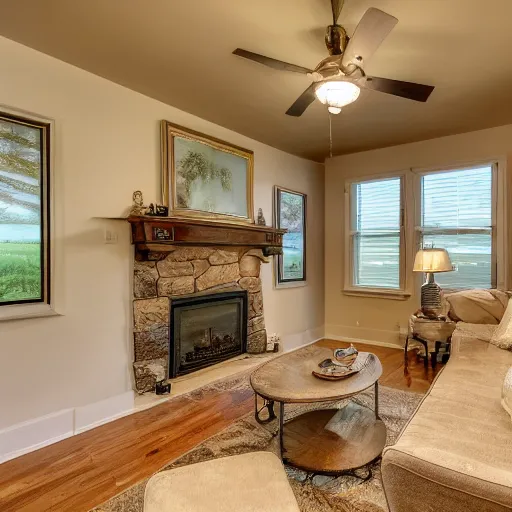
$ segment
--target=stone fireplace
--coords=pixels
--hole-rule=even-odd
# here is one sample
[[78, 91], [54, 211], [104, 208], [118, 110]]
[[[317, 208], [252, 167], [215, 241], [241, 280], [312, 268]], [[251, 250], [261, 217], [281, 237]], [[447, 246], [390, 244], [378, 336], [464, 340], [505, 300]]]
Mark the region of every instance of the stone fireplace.
[[[133, 312], [134, 363], [135, 387], [139, 393], [154, 390], [156, 381], [183, 374], [204, 367], [209, 357], [211, 364], [246, 351], [250, 353], [261, 353], [266, 351], [267, 334], [265, 328], [260, 273], [261, 262], [268, 262], [261, 249], [233, 246], [190, 246], [170, 245], [165, 248], [165, 254], [157, 254], [154, 261], [146, 257], [134, 263], [134, 289]], [[188, 347], [178, 355], [173, 344], [179, 336], [185, 336]], [[229, 332], [228, 324], [233, 325], [234, 314], [243, 316], [244, 324]], [[201, 306], [213, 302], [224, 303], [221, 309], [201, 310]], [[195, 343], [190, 339], [191, 331], [189, 327], [195, 322], [197, 328]], [[179, 364], [188, 352], [189, 365], [176, 366], [178, 356]], [[230, 321], [221, 318], [216, 322], [214, 316], [217, 311], [219, 317], [233, 315]], [[239, 347], [235, 348], [236, 336], [243, 338], [238, 340]], [[199, 361], [201, 351], [205, 361]], [[197, 315], [194, 322], [192, 312]]]

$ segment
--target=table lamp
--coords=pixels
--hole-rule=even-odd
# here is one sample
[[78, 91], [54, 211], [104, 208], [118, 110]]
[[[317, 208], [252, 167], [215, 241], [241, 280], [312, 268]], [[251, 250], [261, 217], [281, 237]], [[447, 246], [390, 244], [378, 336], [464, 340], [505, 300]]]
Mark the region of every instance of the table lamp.
[[426, 280], [421, 289], [421, 308], [424, 314], [429, 315], [437, 315], [441, 307], [441, 287], [434, 281], [434, 272], [444, 272], [453, 271], [453, 267], [448, 253], [445, 249], [439, 248], [423, 248], [417, 252], [414, 263], [413, 271], [426, 273]]

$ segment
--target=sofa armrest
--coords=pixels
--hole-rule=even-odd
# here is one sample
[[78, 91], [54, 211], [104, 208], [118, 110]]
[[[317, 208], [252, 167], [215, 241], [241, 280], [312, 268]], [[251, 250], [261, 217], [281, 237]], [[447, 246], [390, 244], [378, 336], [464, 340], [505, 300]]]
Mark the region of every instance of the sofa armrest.
[[512, 495], [509, 488], [498, 485], [450, 470], [439, 465], [435, 465], [389, 446], [384, 452], [381, 469], [384, 489], [390, 512], [439, 512], [443, 511], [458, 512], [510, 512], [512, 508]]

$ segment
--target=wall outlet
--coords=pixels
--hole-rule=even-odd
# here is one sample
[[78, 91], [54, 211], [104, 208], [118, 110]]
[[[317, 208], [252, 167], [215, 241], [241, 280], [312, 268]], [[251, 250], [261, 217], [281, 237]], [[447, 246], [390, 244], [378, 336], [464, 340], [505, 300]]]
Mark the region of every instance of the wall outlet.
[[280, 335], [276, 333], [272, 333], [274, 334], [270, 334], [267, 338], [267, 351], [271, 352], [275, 351], [276, 344], [278, 345], [280, 342]]
[[105, 244], [117, 244], [118, 242], [118, 236], [117, 232], [107, 229], [106, 229], [104, 234], [104, 238]]

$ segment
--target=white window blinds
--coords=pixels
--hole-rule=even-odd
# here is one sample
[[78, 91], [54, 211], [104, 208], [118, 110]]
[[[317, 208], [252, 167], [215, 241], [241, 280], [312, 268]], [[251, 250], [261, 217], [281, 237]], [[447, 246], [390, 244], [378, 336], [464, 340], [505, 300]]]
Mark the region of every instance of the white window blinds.
[[403, 233], [402, 196], [402, 178], [393, 178], [355, 183], [351, 184], [351, 222], [352, 268], [352, 285], [362, 287], [397, 289], [401, 289], [401, 245]]
[[421, 224], [419, 228], [421, 241], [425, 247], [431, 246], [445, 248], [449, 253], [456, 271], [436, 274], [435, 280], [446, 290], [474, 288], [491, 288], [495, 283], [493, 248], [494, 225], [493, 191], [493, 165], [487, 165], [482, 167], [442, 172], [424, 175], [421, 179]]

